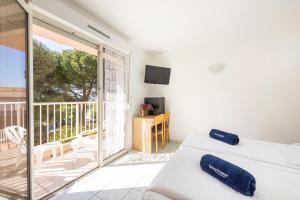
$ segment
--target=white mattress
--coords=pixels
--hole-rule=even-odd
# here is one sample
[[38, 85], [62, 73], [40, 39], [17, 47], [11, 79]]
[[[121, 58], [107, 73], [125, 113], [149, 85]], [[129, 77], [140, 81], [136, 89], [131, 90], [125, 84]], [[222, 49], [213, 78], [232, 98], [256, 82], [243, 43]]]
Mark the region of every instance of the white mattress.
[[298, 169], [300, 169], [300, 147], [293, 145], [289, 145], [277, 143], [266, 142], [257, 140], [240, 138], [240, 141], [238, 145], [229, 145], [223, 142], [213, 139], [206, 135], [195, 134], [190, 136], [183, 142], [182, 147], [190, 147], [208, 151], [230, 155], [239, 156], [245, 158], [269, 163], [283, 166]]
[[[144, 200], [151, 200], [147, 197], [147, 193], [158, 193], [170, 199], [178, 199], [183, 200], [187, 199], [204, 200], [243, 200], [247, 199], [260, 200], [300, 200], [300, 171], [295, 169], [270, 164], [235, 156], [220, 154], [193, 148], [188, 148], [183, 146], [180, 150], [178, 150], [161, 171], [146, 191], [144, 198]], [[252, 198], [242, 195], [203, 171], [200, 167], [200, 160], [203, 155], [208, 153], [212, 154], [237, 165], [252, 173], [256, 179], [256, 190]]]

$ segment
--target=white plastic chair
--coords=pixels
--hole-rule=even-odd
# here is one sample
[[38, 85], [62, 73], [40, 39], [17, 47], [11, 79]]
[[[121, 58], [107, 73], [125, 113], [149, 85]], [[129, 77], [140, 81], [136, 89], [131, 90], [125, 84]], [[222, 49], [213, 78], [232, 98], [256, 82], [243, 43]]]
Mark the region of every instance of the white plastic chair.
[[15, 170], [17, 170], [18, 169], [20, 164], [23, 163], [23, 160], [26, 160], [27, 146], [25, 139], [26, 131], [27, 130], [22, 127], [18, 126], [9, 126], [11, 127], [6, 127], [4, 130], [4, 132], [9, 141], [17, 146], [18, 150], [17, 159], [17, 161], [15, 165]]
[[[23, 163], [23, 160], [26, 160], [27, 146], [25, 139], [26, 132], [27, 130], [19, 126], [9, 126], [11, 127], [7, 127], [3, 130], [6, 136], [13, 144], [17, 145], [18, 150], [17, 157], [17, 161], [15, 166], [15, 170], [17, 170], [18, 169], [20, 164]], [[43, 155], [45, 151], [52, 151], [53, 157], [54, 160], [56, 157], [56, 149], [59, 148], [60, 150], [60, 154], [63, 160], [64, 158], [63, 145], [61, 142], [57, 141], [53, 142], [35, 146], [33, 149], [33, 152], [36, 157], [37, 169], [41, 168], [42, 158], [43, 160]]]
[[93, 129], [81, 132], [82, 133], [79, 133], [77, 137], [71, 141], [71, 144], [70, 144], [73, 150], [73, 162], [77, 161], [76, 160], [77, 154], [80, 148], [84, 148], [82, 147], [88, 148], [95, 151], [94, 155], [94, 159], [96, 159], [97, 153], [98, 135], [98, 133], [95, 138], [84, 137], [84, 135], [94, 132], [97, 132], [98, 128], [94, 128], [96, 129]]

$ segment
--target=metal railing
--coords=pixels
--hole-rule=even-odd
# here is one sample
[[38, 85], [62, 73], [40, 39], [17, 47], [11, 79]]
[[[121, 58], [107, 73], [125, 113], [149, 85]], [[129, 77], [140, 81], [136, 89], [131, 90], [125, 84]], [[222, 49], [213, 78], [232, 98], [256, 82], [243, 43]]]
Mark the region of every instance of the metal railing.
[[[37, 145], [56, 141], [67, 142], [73, 139], [81, 132], [92, 133], [89, 131], [97, 129], [97, 102], [46, 102], [44, 103], [34, 103], [34, 144]], [[0, 104], [0, 144], [7, 143], [8, 141], [3, 131], [4, 127], [15, 125], [25, 127], [26, 121], [26, 102], [4, 102]]]
[[34, 143], [35, 145], [57, 141], [66, 142], [76, 137], [79, 133], [83, 132], [87, 132], [90, 130], [94, 130], [97, 126], [97, 102], [60, 102], [50, 103], [46, 103], [34, 103]]

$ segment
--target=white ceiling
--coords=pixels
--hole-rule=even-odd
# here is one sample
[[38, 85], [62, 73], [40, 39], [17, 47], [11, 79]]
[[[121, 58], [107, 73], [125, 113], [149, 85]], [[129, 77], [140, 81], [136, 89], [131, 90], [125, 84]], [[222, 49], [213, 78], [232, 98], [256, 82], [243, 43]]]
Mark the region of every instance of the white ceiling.
[[190, 48], [200, 46], [227, 45], [231, 43], [249, 43], [272, 40], [282, 40], [296, 37], [298, 40], [300, 36], [300, 0], [69, 0], [69, 2], [102, 21], [124, 35], [131, 41], [145, 49], [152, 51], [170, 51], [180, 48]]

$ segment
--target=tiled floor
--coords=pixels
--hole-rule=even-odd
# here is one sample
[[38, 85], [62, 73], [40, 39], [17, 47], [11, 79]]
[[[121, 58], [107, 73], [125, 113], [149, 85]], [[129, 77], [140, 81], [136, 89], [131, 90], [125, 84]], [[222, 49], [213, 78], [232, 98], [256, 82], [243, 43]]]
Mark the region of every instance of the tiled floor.
[[81, 179], [75, 184], [54, 196], [52, 200], [104, 200], [140, 200], [146, 187], [151, 183], [154, 178], [169, 159], [178, 148], [180, 144], [173, 143], [169, 143], [164, 149], [160, 149], [159, 153], [150, 155], [135, 151], [132, 151], [106, 166]]

